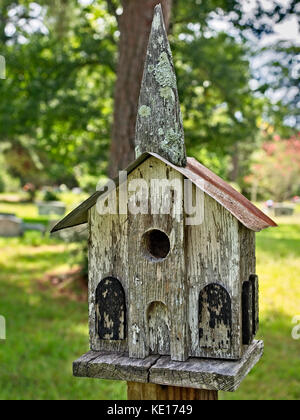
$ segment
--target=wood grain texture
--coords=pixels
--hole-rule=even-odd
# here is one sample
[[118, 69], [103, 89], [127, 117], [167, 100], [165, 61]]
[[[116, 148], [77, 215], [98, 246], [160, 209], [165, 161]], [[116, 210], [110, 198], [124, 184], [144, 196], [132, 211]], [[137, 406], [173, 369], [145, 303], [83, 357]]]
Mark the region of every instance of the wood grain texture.
[[257, 275], [251, 275], [249, 281], [252, 285], [253, 300], [252, 303], [252, 312], [253, 318], [252, 322], [253, 328], [253, 337], [255, 337], [259, 329], [259, 279]]
[[[238, 360], [245, 350], [242, 338], [242, 284], [250, 278], [258, 291], [258, 283], [255, 273], [255, 234], [242, 226], [240, 222], [211, 197], [203, 193], [204, 222], [197, 226], [184, 226], [183, 198], [182, 193], [184, 177], [174, 169], [154, 157], [150, 157], [130, 173], [128, 180], [128, 186], [132, 181], [143, 180], [146, 190], [141, 190], [136, 204], [135, 213], [126, 215], [99, 215], [95, 206], [90, 212], [90, 325], [92, 350], [129, 351], [130, 357], [143, 358], [151, 354], [171, 355], [173, 360], [184, 361], [189, 357], [203, 357]], [[95, 299], [97, 285], [106, 277], [114, 277], [120, 281], [124, 289], [126, 303], [125, 314], [125, 340], [100, 340], [97, 327]], [[254, 331], [258, 324], [258, 292], [256, 292], [249, 307], [251, 322], [256, 324], [248, 327]], [[206, 287], [217, 287], [220, 291], [218, 299], [214, 299], [215, 293], [207, 293]], [[160, 236], [151, 232], [159, 232], [170, 242], [159, 244]], [[133, 206], [133, 195], [129, 190], [129, 206]], [[174, 188], [166, 190], [166, 179]], [[175, 198], [175, 187], [180, 196]], [[146, 191], [150, 186], [151, 198]], [[154, 239], [155, 244], [148, 244]]]
[[[201, 225], [185, 227], [186, 247], [186, 265], [189, 294], [189, 307], [188, 311], [189, 325], [190, 355], [196, 357], [220, 358], [238, 360], [242, 355], [241, 322], [241, 298], [242, 290], [240, 282], [240, 265], [239, 222], [231, 214], [212, 198], [203, 193], [204, 221]], [[199, 299], [205, 288], [214, 283], [225, 289], [231, 301], [231, 327], [223, 331], [223, 336], [221, 338], [216, 328], [215, 334], [213, 330], [204, 326], [211, 321], [211, 316], [220, 316], [221, 306], [217, 311], [211, 307], [207, 307], [206, 315], [202, 313], [203, 325], [199, 325]], [[201, 329], [206, 329], [205, 339], [200, 340]], [[230, 313], [225, 316], [230, 319]], [[227, 311], [230, 305], [227, 304]]]
[[218, 401], [218, 392], [216, 391], [199, 390], [191, 388], [187, 388], [167, 386], [152, 384], [144, 384], [132, 382], [127, 382], [127, 394], [128, 400], [136, 401], [143, 400], [154, 401], [158, 400], [163, 401], [191, 401], [195, 400], [210, 401]]
[[172, 163], [181, 167], [186, 166], [186, 153], [184, 141], [184, 135], [182, 119], [177, 88], [177, 84], [171, 51], [165, 28], [161, 6], [159, 5], [155, 9], [151, 33], [149, 43], [140, 95], [136, 128], [136, 157], [139, 157], [143, 152], [150, 151], [157, 153], [168, 160]]
[[263, 353], [263, 342], [254, 341], [247, 349], [242, 359], [238, 361], [230, 361], [202, 359], [191, 358], [185, 363], [172, 361], [169, 356], [161, 356], [155, 365], [151, 366], [149, 382], [164, 385], [202, 389], [232, 392], [238, 389], [239, 385], [261, 358]]
[[[139, 196], [139, 205], [143, 209], [151, 205], [152, 209], [151, 214], [128, 215], [128, 255], [130, 300], [129, 329], [129, 353], [131, 357], [143, 358], [158, 350], [158, 341], [160, 350], [165, 354], [169, 348], [173, 360], [186, 360], [188, 356], [187, 337], [187, 293], [185, 267], [183, 208], [183, 177], [175, 170], [151, 157], [129, 176], [128, 182], [136, 178], [141, 179], [152, 188], [151, 203], [147, 195]], [[170, 253], [165, 259], [153, 258], [145, 251], [143, 238], [145, 233], [153, 229], [160, 230], [168, 236], [170, 243]], [[174, 194], [174, 189], [166, 190], [164, 186], [164, 180], [170, 181], [175, 187], [179, 187], [178, 198]], [[157, 182], [154, 184], [150, 181], [154, 178], [162, 183], [160, 188]], [[153, 327], [154, 322], [157, 327], [156, 332]], [[169, 203], [171, 209], [167, 209]]]
[[170, 321], [169, 312], [167, 306], [160, 302], [153, 302], [148, 309], [147, 318], [148, 325], [149, 331], [149, 340], [150, 352], [153, 354], [166, 355], [170, 355]]
[[243, 283], [242, 300], [242, 320], [243, 342], [244, 345], [248, 345], [252, 342], [253, 336], [253, 292], [252, 283], [248, 281]]
[[[256, 271], [256, 241], [255, 232], [251, 231], [240, 223], [239, 224], [239, 233], [240, 255], [239, 261], [240, 265], [240, 284], [242, 288], [247, 288], [248, 292], [248, 309], [246, 309], [248, 313], [247, 317], [249, 317], [247, 323], [245, 316], [245, 309], [241, 311], [240, 315], [242, 318], [241, 322], [244, 323], [246, 329], [249, 329], [249, 333], [242, 330], [242, 334], [244, 343], [250, 344], [257, 332], [259, 327], [259, 298], [258, 294], [259, 284], [258, 277], [255, 275]], [[246, 295], [245, 297], [246, 290], [242, 290], [242, 299], [246, 301]], [[245, 282], [249, 282], [249, 285], [244, 285]], [[245, 351], [245, 346], [242, 351]], [[248, 333], [248, 337], [246, 337]]]
[[124, 321], [125, 327], [125, 339], [119, 340], [101, 340], [98, 331], [97, 319], [96, 292], [98, 286], [102, 280], [111, 277], [118, 279], [122, 285], [125, 295], [126, 309], [128, 308], [128, 248], [127, 219], [126, 215], [99, 215], [96, 205], [89, 211], [89, 226], [90, 230], [89, 241], [89, 315], [90, 337], [90, 348], [94, 351], [102, 351], [100, 350], [125, 352], [128, 351], [128, 310], [124, 310], [126, 318]]
[[128, 354], [101, 352], [89, 352], [73, 363], [73, 368], [74, 375], [78, 377], [85, 377], [116, 380], [123, 380], [131, 382], [149, 383], [184, 388], [202, 389], [217, 391], [224, 391], [233, 392], [238, 388], [243, 380], [261, 358], [263, 353], [263, 342], [259, 341], [254, 341], [247, 349], [240, 361], [232, 361], [201, 359], [192, 358], [185, 362], [180, 362], [172, 361], [169, 356], [150, 356], [144, 359], [133, 359], [128, 357]]
[[85, 377], [101, 379], [130, 381], [147, 383], [149, 379], [149, 371], [151, 367], [157, 360], [160, 356], [150, 356], [145, 359], [135, 359], [129, 358], [127, 354], [107, 352], [90, 352], [84, 355], [73, 363], [73, 374], [77, 377]]

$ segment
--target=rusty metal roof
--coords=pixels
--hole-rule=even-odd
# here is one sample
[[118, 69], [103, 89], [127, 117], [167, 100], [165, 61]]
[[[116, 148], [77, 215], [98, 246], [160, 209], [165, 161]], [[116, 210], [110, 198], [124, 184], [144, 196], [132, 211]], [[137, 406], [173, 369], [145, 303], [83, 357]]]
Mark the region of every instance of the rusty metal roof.
[[[249, 229], [258, 232], [269, 227], [277, 227], [276, 223], [254, 205], [245, 197], [223, 180], [207, 168], [201, 164], [194, 158], [187, 158], [187, 167], [179, 167], [171, 163], [157, 154], [148, 152], [143, 154], [126, 169], [128, 175], [132, 172], [142, 163], [152, 156], [165, 163], [176, 170], [188, 179], [189, 179], [199, 188], [215, 200], [225, 208], [245, 226]], [[88, 211], [96, 204], [99, 197], [106, 192], [98, 191], [68, 215], [53, 228], [52, 233], [67, 228], [73, 227], [88, 222]], [[119, 184], [119, 178], [115, 178], [115, 182], [118, 187]]]

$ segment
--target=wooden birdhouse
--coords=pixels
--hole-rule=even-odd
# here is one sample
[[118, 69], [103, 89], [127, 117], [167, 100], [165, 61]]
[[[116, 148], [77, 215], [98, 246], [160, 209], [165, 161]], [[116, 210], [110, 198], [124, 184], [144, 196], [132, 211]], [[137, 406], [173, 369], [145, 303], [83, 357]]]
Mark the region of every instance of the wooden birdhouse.
[[[156, 6], [141, 89], [136, 130], [136, 159], [119, 178], [97, 192], [59, 223], [53, 231], [89, 223], [89, 318], [91, 351], [74, 363], [74, 375], [215, 390], [235, 390], [242, 380], [261, 357], [264, 343], [253, 340], [258, 330], [259, 316], [258, 310], [259, 294], [255, 255], [255, 232], [277, 225], [237, 191], [193, 158], [186, 158], [183, 128], [172, 56], [165, 29], [161, 7]], [[190, 208], [199, 215], [193, 218]]]

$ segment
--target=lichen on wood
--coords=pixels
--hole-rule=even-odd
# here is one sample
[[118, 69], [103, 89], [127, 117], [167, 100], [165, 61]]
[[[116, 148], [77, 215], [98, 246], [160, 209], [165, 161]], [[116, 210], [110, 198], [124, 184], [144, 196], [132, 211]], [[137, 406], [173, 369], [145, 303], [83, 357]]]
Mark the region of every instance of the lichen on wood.
[[183, 167], [186, 166], [186, 154], [184, 140], [184, 133], [178, 95], [176, 78], [171, 51], [168, 40], [164, 24], [161, 6], [159, 5], [155, 9], [153, 22], [145, 64], [145, 68], [141, 90], [138, 111], [136, 130], [136, 158], [146, 151], [157, 153], [175, 165]]

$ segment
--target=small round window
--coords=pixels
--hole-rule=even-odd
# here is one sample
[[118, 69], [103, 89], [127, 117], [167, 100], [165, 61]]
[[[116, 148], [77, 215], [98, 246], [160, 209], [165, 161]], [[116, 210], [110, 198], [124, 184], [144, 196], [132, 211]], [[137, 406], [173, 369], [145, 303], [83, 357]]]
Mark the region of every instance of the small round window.
[[168, 255], [170, 251], [171, 246], [170, 245], [170, 241], [167, 235], [163, 232], [157, 229], [154, 229], [149, 231], [144, 234], [142, 239], [142, 243], [144, 254], [147, 258], [153, 261], [161, 261], [165, 259]]

